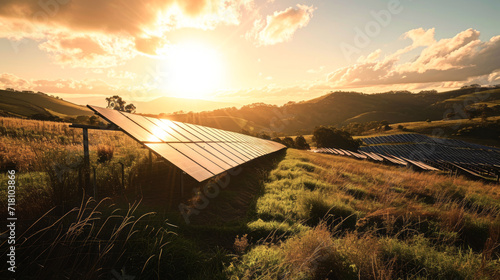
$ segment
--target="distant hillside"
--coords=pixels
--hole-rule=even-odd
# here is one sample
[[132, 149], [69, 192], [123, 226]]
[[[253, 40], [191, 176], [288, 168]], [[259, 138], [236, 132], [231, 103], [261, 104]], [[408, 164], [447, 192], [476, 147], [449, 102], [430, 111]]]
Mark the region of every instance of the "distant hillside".
[[0, 114], [7, 116], [25, 117], [40, 116], [56, 116], [62, 118], [66, 117], [87, 116], [91, 116], [93, 113], [85, 107], [78, 105], [59, 99], [49, 96], [43, 93], [25, 92], [0, 90]]
[[[123, 99], [129, 103], [133, 103], [137, 108], [137, 113], [158, 114], [162, 113], [169, 114], [176, 112], [182, 111], [187, 113], [191, 111], [194, 112], [209, 111], [221, 108], [232, 107], [240, 107], [241, 104], [203, 100], [192, 99], [171, 97], [161, 97], [145, 102], [135, 101], [131, 101], [126, 98]], [[69, 101], [81, 105], [93, 105], [103, 107], [107, 107], [107, 102], [105, 101], [105, 97], [91, 96], [92, 97], [87, 97], [65, 98]]]
[[140, 113], [158, 114], [163, 113], [171, 113], [181, 111], [188, 112], [192, 111], [193, 112], [209, 111], [221, 108], [230, 107], [238, 107], [242, 105], [234, 103], [220, 102], [204, 100], [183, 98], [169, 97], [161, 97], [150, 101], [144, 102], [132, 102], [137, 108], [137, 112]]
[[169, 116], [178, 120], [197, 123], [201, 123], [207, 119], [219, 117], [242, 119], [251, 123], [258, 133], [261, 130], [273, 131], [284, 134], [309, 134], [318, 125], [343, 125], [353, 122], [386, 121], [390, 123], [432, 120], [443, 120], [449, 112], [456, 112], [458, 117], [467, 117], [459, 111], [474, 104], [485, 104], [494, 109], [495, 113], [499, 113], [500, 106], [494, 107], [500, 103], [500, 89], [480, 88], [465, 88], [441, 93], [430, 91], [413, 94], [409, 92], [392, 92], [376, 94], [366, 94], [355, 92], [335, 92], [313, 99], [297, 103], [290, 102], [282, 106], [277, 106], [258, 103], [244, 106], [240, 109], [229, 108], [194, 114], [185, 114]]
[[[490, 115], [500, 115], [500, 89], [484, 88], [467, 88], [445, 92], [426, 91], [414, 94], [409, 92], [391, 92], [376, 94], [366, 94], [355, 92], [334, 92], [311, 100], [299, 102], [290, 102], [282, 106], [270, 105], [262, 103], [249, 104], [237, 109], [236, 104], [168, 97], [163, 97], [147, 102], [132, 102], [136, 105], [138, 113], [157, 115], [175, 120], [200, 124], [239, 132], [244, 129], [252, 133], [266, 132], [272, 134], [290, 135], [305, 134], [310, 134], [317, 125], [331, 125], [342, 126], [353, 122], [360, 123], [385, 120], [391, 123], [422, 121], [428, 120], [432, 121], [444, 119], [450, 113], [456, 113], [455, 118], [466, 118], [463, 109], [483, 105], [488, 106]], [[10, 91], [0, 90], [0, 115], [25, 117], [40, 116], [55, 116], [68, 119], [78, 116], [89, 116], [93, 114], [85, 107], [40, 93]], [[92, 102], [99, 102], [99, 106], [105, 106], [98, 97], [93, 97]], [[208, 110], [223, 107], [222, 109]], [[178, 113], [182, 111], [191, 113]]]

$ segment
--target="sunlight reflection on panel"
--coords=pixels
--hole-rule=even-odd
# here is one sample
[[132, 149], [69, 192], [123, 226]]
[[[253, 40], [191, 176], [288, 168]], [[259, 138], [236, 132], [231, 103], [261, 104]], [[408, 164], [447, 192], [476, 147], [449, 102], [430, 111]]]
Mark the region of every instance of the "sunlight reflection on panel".
[[108, 109], [88, 105], [89, 108], [109, 122], [116, 125], [133, 138], [195, 179], [200, 182], [225, 172], [239, 165], [259, 157], [285, 148], [285, 146], [278, 143], [223, 130], [211, 128], [199, 125], [171, 121], [166, 119], [160, 119]]

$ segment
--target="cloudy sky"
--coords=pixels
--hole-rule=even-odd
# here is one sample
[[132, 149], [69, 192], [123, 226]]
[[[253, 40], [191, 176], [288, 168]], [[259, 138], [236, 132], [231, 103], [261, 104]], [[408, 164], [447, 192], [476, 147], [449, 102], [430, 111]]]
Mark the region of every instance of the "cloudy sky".
[[264, 0], [152, 0], [135, 1], [117, 0], [1, 0], [0, 8], [0, 87], [41, 91], [69, 98], [119, 94], [130, 100], [141, 100], [164, 96], [208, 99], [240, 103], [262, 102], [279, 104], [313, 98], [337, 90], [355, 90], [370, 93], [401, 89], [416, 91], [427, 89], [448, 90], [472, 83], [500, 84], [500, 0], [469, 1], [461, 0], [321, 0], [314, 1]]

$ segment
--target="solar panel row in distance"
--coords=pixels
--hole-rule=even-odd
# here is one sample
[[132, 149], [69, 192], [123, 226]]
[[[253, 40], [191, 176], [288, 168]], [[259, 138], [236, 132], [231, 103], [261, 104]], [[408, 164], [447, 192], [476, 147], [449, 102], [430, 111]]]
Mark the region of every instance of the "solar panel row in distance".
[[88, 105], [91, 110], [106, 120], [118, 126], [127, 134], [151, 150], [176, 166], [198, 181], [203, 181], [251, 160], [285, 148], [282, 144], [241, 134], [203, 126], [154, 118]]

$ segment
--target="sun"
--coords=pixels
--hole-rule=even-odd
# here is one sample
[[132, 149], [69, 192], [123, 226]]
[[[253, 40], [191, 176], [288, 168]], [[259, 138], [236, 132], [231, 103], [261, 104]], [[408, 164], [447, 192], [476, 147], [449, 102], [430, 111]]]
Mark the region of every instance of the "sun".
[[169, 75], [167, 87], [172, 93], [179, 97], [199, 99], [211, 99], [210, 95], [220, 87], [223, 81], [223, 68], [221, 56], [216, 50], [206, 45], [194, 43], [186, 43], [173, 46], [169, 49], [166, 61], [166, 65]]

